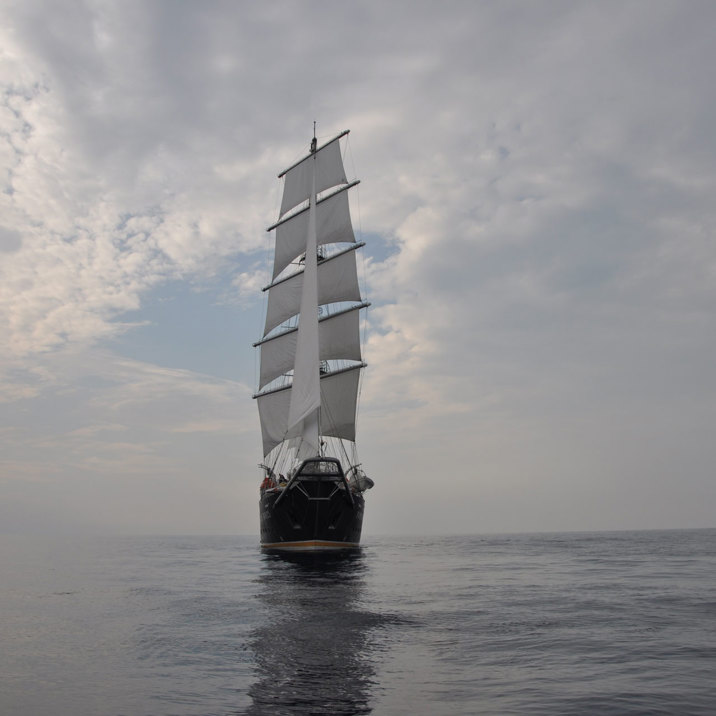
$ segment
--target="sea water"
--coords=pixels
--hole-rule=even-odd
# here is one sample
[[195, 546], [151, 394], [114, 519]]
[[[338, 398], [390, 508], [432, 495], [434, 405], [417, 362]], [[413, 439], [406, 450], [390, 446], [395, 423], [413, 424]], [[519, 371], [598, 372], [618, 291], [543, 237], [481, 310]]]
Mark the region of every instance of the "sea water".
[[0, 715], [35, 716], [305, 714], [716, 714], [716, 530], [674, 531], [395, 538], [367, 537], [359, 553], [340, 558], [284, 558], [260, 553], [255, 537], [36, 538], [0, 537]]

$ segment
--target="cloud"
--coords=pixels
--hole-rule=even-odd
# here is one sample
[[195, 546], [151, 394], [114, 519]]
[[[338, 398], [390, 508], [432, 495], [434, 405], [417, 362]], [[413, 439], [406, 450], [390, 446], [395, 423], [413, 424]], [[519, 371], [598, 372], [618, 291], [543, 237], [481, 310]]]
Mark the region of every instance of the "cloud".
[[[225, 152], [206, 127], [190, 139], [175, 127], [176, 121], [144, 111], [155, 105], [171, 115], [171, 102], [148, 97], [156, 88], [144, 86], [142, 65], [121, 65], [128, 49], [114, 34], [118, 29], [100, 8], [96, 15], [88, 8], [57, 17], [57, 24], [38, 22], [31, 6], [19, 13], [21, 32], [4, 32], [7, 50], [2, 59], [5, 88], [2, 110], [4, 164], [9, 168], [0, 201], [4, 220], [0, 319], [6, 355], [25, 355], [77, 342], [90, 344], [128, 328], [116, 319], [129, 310], [137, 310], [148, 290], [170, 279], [213, 273], [228, 256], [259, 247], [260, 210], [247, 210], [257, 189], [254, 173], [246, 170], [227, 176]], [[182, 138], [195, 144], [191, 157], [171, 140], [177, 130]], [[237, 206], [235, 195], [250, 201]], [[113, 74], [123, 68], [122, 80]]]
[[40, 513], [55, 512], [52, 523], [64, 525], [63, 529], [103, 529], [150, 532], [166, 530], [174, 515], [183, 514], [192, 522], [190, 504], [203, 505], [210, 496], [226, 504], [226, 510], [204, 508], [207, 530], [215, 521], [225, 526], [249, 523], [248, 499], [244, 508], [229, 507], [236, 499], [235, 471], [241, 471], [259, 426], [254, 412], [240, 407], [251, 405], [249, 387], [185, 370], [169, 369], [117, 356], [109, 352], [74, 348], [45, 355], [36, 359], [48, 366], [47, 373], [24, 376], [28, 386], [26, 395], [0, 405], [0, 423], [10, 426], [0, 431], [0, 490], [6, 510], [16, 511], [9, 523], [22, 530], [22, 520], [31, 529]]
[[[552, 27], [541, 13], [539, 32], [524, 35], [525, 25], [517, 27], [510, 46], [494, 55], [504, 64], [485, 87], [479, 82], [492, 61], [482, 46], [467, 55], [455, 81], [472, 76], [475, 101], [453, 95], [449, 83], [429, 93], [438, 108], [435, 125], [422, 123], [404, 134], [398, 152], [408, 154], [404, 140], [409, 137], [417, 148], [389, 181], [403, 201], [403, 216], [393, 232], [399, 251], [382, 264], [373, 264], [368, 273], [373, 295], [388, 304], [370, 313], [378, 331], [372, 334], [369, 349], [377, 372], [375, 395], [383, 399], [387, 381], [394, 392], [425, 398], [427, 416], [444, 404], [463, 405], [467, 393], [480, 406], [481, 402], [471, 389], [486, 372], [498, 385], [528, 375], [552, 388], [567, 371], [578, 371], [573, 380], [594, 380], [597, 393], [624, 371], [637, 382], [648, 373], [658, 392], [666, 365], [655, 370], [651, 357], [661, 349], [665, 333], [683, 335], [685, 352], [696, 350], [703, 337], [683, 326], [712, 323], [714, 250], [709, 241], [716, 217], [711, 199], [715, 178], [701, 159], [714, 153], [714, 140], [700, 136], [705, 116], [714, 115], [714, 98], [705, 71], [706, 39], [698, 29], [699, 13], [675, 13], [672, 6], [658, 6], [644, 34], [628, 8], [618, 22], [585, 6], [576, 6]], [[680, 34], [692, 29], [695, 43], [664, 51], [659, 39], [670, 33], [675, 21]], [[620, 344], [630, 363], [614, 358], [608, 341]], [[437, 383], [454, 383], [442, 397], [426, 387]], [[440, 119], [454, 121], [471, 106], [479, 111], [448, 127]], [[672, 89], [684, 102], [664, 102]], [[589, 42], [572, 42], [589, 28]], [[440, 76], [450, 76], [446, 60]], [[450, 44], [447, 56], [461, 50]], [[392, 365], [390, 376], [379, 366]]]
[[[367, 240], [365, 271], [371, 302], [360, 430], [370, 457], [404, 489], [433, 494], [432, 481], [448, 456], [469, 475], [477, 461], [484, 470], [481, 485], [502, 506], [529, 482], [540, 485], [546, 515], [575, 479], [583, 492], [605, 472], [633, 477], [635, 496], [658, 466], [647, 454], [690, 456], [694, 473], [711, 457], [709, 441], [686, 440], [712, 421], [714, 336], [716, 104], [713, 82], [712, 6], [700, 3], [640, 2], [608, 7], [585, 3], [539, 5], [410, 2], [315, 5], [76, 3], [69, 8], [28, 1], [3, 14], [0, 119], [0, 368], [3, 405], [30, 411], [13, 415], [5, 446], [26, 446], [7, 459], [11, 474], [52, 475], [54, 458], [104, 476], [120, 468], [123, 451], [136, 473], [157, 474], [187, 460], [233, 434], [249, 442], [255, 415], [244, 381], [226, 381], [120, 356], [133, 329], [148, 322], [147, 301], [171, 281], [215, 286], [226, 304], [243, 308], [235, 329], [248, 347], [260, 301], [250, 299], [266, 281], [263, 259], [280, 194], [274, 174], [300, 156], [315, 118], [321, 137], [350, 126], [346, 165], [363, 180], [352, 202], [355, 222]], [[45, 401], [59, 401], [72, 418], [64, 427], [40, 426]], [[460, 485], [473, 498], [478, 492], [463, 474]], [[179, 319], [192, 346], [192, 321]], [[590, 514], [573, 495], [574, 514]]]

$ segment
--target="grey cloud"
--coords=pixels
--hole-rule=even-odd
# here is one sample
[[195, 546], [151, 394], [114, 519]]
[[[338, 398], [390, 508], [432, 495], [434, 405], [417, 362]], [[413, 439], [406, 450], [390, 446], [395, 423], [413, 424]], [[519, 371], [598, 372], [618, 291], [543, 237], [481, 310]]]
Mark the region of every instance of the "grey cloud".
[[21, 234], [17, 231], [4, 228], [0, 226], [0, 252], [11, 252], [15, 251], [21, 247], [22, 241]]
[[[67, 9], [47, 2], [25, 2], [6, 20], [8, 45], [20, 60], [1, 76], [14, 93], [6, 104], [8, 189], [0, 198], [12, 251], [2, 253], [4, 316], [0, 328], [25, 353], [89, 344], [123, 331], [122, 312], [141, 309], [149, 290], [168, 280], [212, 275], [226, 261], [236, 265], [236, 290], [257, 285], [256, 259], [276, 202], [272, 175], [296, 157], [316, 118], [321, 134], [348, 127], [361, 183], [357, 223], [393, 249], [384, 262], [367, 262], [373, 303], [362, 426], [375, 447], [375, 465], [391, 465], [396, 455], [420, 454], [408, 472], [425, 491], [444, 456], [471, 467], [478, 452], [487, 472], [481, 487], [499, 503], [534, 468], [543, 501], [557, 503], [573, 479], [582, 486], [610, 468], [622, 475], [641, 466], [630, 497], [644, 487], [655, 460], [644, 456], [652, 439], [663, 457], [692, 453], [694, 471], [713, 457], [706, 441], [685, 440], [685, 431], [702, 436], [714, 403], [714, 226], [716, 94], [712, 83], [714, 9], [710, 3], [451, 3], [439, 8], [432, 2], [300, 4], [76, 3]], [[166, 376], [159, 370], [135, 381], [128, 370], [84, 405], [96, 419], [124, 409], [127, 422], [141, 413], [140, 396], [151, 396], [171, 435], [230, 422], [214, 393], [204, 421], [174, 424], [161, 411], [177, 412], [190, 403], [165, 398]], [[49, 382], [29, 381], [14, 397], [46, 390]], [[574, 514], [589, 518], [589, 509], [573, 501]], [[586, 475], [569, 474], [581, 460]], [[681, 429], [665, 416], [682, 415]], [[618, 445], [607, 460], [604, 445]]]

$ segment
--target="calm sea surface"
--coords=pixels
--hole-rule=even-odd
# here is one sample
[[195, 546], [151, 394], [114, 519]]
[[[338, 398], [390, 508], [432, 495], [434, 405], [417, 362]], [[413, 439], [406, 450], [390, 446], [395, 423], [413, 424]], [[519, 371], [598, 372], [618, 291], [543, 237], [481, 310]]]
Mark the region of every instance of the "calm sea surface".
[[716, 530], [586, 533], [438, 538], [368, 538], [361, 552], [351, 558], [291, 560], [260, 554], [254, 538], [229, 537], [58, 539], [0, 538], [0, 713], [4, 716], [310, 714], [716, 714]]

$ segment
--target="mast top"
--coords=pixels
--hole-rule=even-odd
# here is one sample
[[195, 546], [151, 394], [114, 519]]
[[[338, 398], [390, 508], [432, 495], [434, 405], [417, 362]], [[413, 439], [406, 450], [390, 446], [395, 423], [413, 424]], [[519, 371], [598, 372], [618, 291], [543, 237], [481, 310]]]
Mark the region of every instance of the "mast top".
[[334, 137], [321, 145], [316, 147], [315, 152], [311, 152], [307, 155], [298, 160], [286, 169], [281, 172], [278, 176], [279, 180], [281, 178], [291, 170], [300, 164], [314, 153], [320, 151], [329, 145], [345, 136], [351, 131], [347, 129], [348, 130], [344, 130]]
[[314, 119], [313, 126], [313, 137], [311, 142], [310, 149], [311, 154], [315, 153], [317, 148], [316, 127], [316, 122]]

